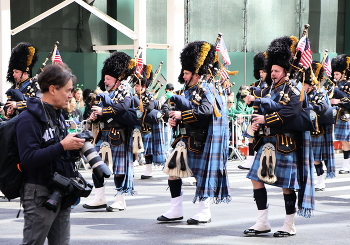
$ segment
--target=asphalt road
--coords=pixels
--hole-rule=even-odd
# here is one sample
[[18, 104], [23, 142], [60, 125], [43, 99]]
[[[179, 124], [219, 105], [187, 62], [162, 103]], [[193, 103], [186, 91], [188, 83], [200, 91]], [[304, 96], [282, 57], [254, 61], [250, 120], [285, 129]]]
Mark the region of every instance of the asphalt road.
[[[271, 235], [282, 226], [285, 214], [283, 196], [280, 188], [267, 186], [269, 207], [269, 218], [272, 229], [271, 233], [254, 237], [246, 237], [242, 231], [255, 224], [257, 212], [255, 203], [252, 196], [252, 188], [249, 180], [245, 178], [246, 170], [238, 170], [239, 161], [230, 161], [228, 167], [232, 199], [229, 204], [211, 204], [212, 223], [195, 226], [186, 225], [186, 220], [197, 212], [198, 203], [193, 204], [194, 186], [183, 186], [184, 194], [184, 220], [171, 223], [160, 223], [155, 219], [169, 209], [170, 203], [170, 193], [167, 189], [167, 177], [159, 168], [154, 169], [154, 178], [147, 180], [141, 180], [140, 177], [144, 170], [144, 166], [135, 167], [135, 189], [139, 195], [126, 197], [127, 209], [121, 212], [89, 211], [82, 208], [82, 204], [93, 198], [93, 196], [82, 200], [81, 204], [74, 208], [71, 215], [71, 244], [84, 245], [101, 244], [105, 245], [114, 244], [253, 244], [350, 244], [350, 175], [339, 175], [333, 179], [326, 180], [326, 191], [316, 193], [316, 209], [311, 218], [296, 217], [297, 234], [293, 237], [283, 238], [275, 238]], [[19, 200], [8, 201], [0, 199], [0, 244], [21, 244], [23, 221], [23, 213], [19, 218], [15, 218], [19, 207]], [[113, 179], [107, 182], [106, 194], [108, 203], [112, 204], [114, 200]], [[337, 171], [341, 167], [342, 155], [337, 153], [336, 158]], [[90, 171], [80, 170], [87, 179], [91, 180]]]

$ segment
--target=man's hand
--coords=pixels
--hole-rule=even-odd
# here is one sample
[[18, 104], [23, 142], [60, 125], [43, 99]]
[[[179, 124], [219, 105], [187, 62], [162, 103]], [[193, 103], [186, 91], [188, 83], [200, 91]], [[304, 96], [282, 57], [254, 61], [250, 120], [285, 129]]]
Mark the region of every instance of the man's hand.
[[169, 126], [172, 127], [176, 127], [177, 123], [177, 120], [173, 119], [174, 118], [169, 118], [168, 121]]
[[97, 119], [98, 117], [98, 115], [102, 115], [102, 107], [96, 106], [92, 106], [91, 111], [92, 109], [92, 111], [88, 119], [86, 120], [90, 121], [93, 121]]
[[244, 99], [243, 99], [248, 106], [252, 101], [255, 101], [255, 97], [251, 95], [247, 95], [247, 97], [246, 95]]
[[340, 99], [330, 99], [330, 103], [333, 105], [336, 105], [340, 103]]
[[169, 113], [169, 117], [174, 119], [181, 120], [182, 118], [181, 111], [172, 111]]
[[94, 113], [92, 112], [87, 120], [88, 121], [93, 121], [97, 119], [99, 117]]
[[64, 148], [64, 150], [76, 150], [81, 149], [84, 144], [85, 140], [86, 139], [82, 139], [75, 137], [76, 133], [72, 134], [69, 134], [60, 142]]
[[17, 104], [16, 101], [7, 101], [6, 104], [7, 107], [12, 107], [10, 108], [16, 109], [17, 108]]
[[96, 114], [97, 115], [102, 115], [102, 107], [96, 106], [92, 106], [91, 110], [92, 108], [92, 113]]
[[252, 114], [252, 129], [254, 132], [258, 130], [260, 126], [261, 125], [265, 124], [265, 119], [264, 115]]

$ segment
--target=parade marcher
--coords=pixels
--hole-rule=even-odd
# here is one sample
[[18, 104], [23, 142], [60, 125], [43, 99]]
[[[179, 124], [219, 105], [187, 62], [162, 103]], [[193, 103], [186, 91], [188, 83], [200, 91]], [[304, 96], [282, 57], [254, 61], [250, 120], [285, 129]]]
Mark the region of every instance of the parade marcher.
[[343, 158], [342, 166], [340, 170], [339, 169], [339, 174], [346, 174], [350, 173], [350, 162], [349, 164], [350, 156], [350, 118], [349, 113], [350, 109], [348, 100], [349, 94], [343, 91], [348, 90], [347, 73], [349, 66], [347, 61], [350, 57], [345, 54], [340, 55], [332, 59], [331, 64], [332, 68], [333, 80], [337, 87], [334, 91], [333, 95], [331, 99], [331, 104], [339, 107], [337, 114], [337, 120], [334, 126], [334, 140], [342, 142]]
[[[254, 108], [248, 106], [243, 99], [245, 95], [247, 95], [249, 91], [249, 87], [244, 85], [242, 85], [239, 89], [236, 95], [237, 102], [236, 111], [237, 114], [246, 115], [250, 115], [254, 112]], [[243, 165], [238, 165], [238, 168], [241, 169], [245, 170], [249, 170], [254, 160], [253, 140], [253, 136], [249, 135], [246, 131], [248, 130], [243, 130], [242, 133], [241, 137], [247, 137], [249, 142], [248, 144], [249, 154], [250, 155], [246, 156], [246, 160]], [[247, 122], [243, 116], [239, 123], [237, 124], [240, 124], [241, 129], [243, 124]]]
[[[184, 96], [179, 95], [175, 95], [170, 98], [170, 103], [176, 107], [170, 114], [169, 125], [174, 128], [178, 125], [180, 129], [178, 137], [175, 140], [173, 145], [177, 145], [169, 159], [169, 164], [164, 167], [170, 169], [170, 163], [177, 165], [174, 169], [175, 173], [180, 168], [187, 172], [186, 162], [197, 180], [195, 196], [193, 202], [199, 201], [198, 213], [187, 220], [188, 225], [211, 222], [210, 199], [215, 203], [229, 202], [231, 198], [229, 192], [229, 187], [226, 167], [228, 156], [228, 145], [229, 139], [226, 100], [222, 100], [212, 83], [210, 83], [210, 65], [214, 63], [215, 49], [213, 45], [203, 41], [195, 41], [186, 45], [181, 53], [180, 58], [182, 66], [182, 70], [179, 78], [180, 83], [185, 83]], [[183, 219], [183, 211], [182, 204], [183, 200], [182, 181], [180, 177], [173, 175], [169, 172], [168, 184], [170, 189], [171, 197], [171, 208], [156, 219], [165, 222]], [[183, 149], [178, 160], [175, 154], [178, 148]], [[183, 156], [187, 154], [187, 158], [181, 158]]]
[[74, 168], [74, 162], [70, 160], [70, 150], [77, 150], [82, 148], [85, 140], [75, 137], [75, 134], [67, 134], [67, 132], [61, 110], [67, 107], [68, 101], [72, 96], [73, 84], [72, 80], [73, 76], [69, 71], [58, 65], [52, 65], [46, 67], [38, 78], [38, 82], [43, 95], [41, 100], [37, 98], [29, 98], [27, 101], [27, 109], [19, 115], [16, 125], [16, 137], [18, 146], [19, 154], [23, 169], [25, 183], [21, 199], [24, 210], [24, 220], [23, 239], [22, 244], [44, 244], [46, 237], [49, 244], [69, 244], [70, 238], [70, 218], [71, 206], [76, 200], [72, 203], [67, 201], [66, 196], [58, 197], [63, 199], [61, 202], [57, 201], [57, 210], [51, 209], [49, 210], [45, 204], [53, 197], [49, 194], [53, 191], [49, 186], [55, 172], [64, 177], [69, 178], [77, 177]]
[[[11, 87], [6, 93], [8, 97], [8, 101], [6, 103], [6, 107], [11, 107], [19, 112], [23, 111], [26, 107], [26, 99], [29, 97], [40, 97], [38, 85], [36, 79], [31, 79], [32, 75], [32, 70], [34, 66], [38, 59], [37, 50], [32, 44], [25, 42], [21, 42], [13, 48], [11, 53], [7, 75], [7, 81], [11, 83]], [[24, 96], [18, 96], [22, 94]]]
[[111, 212], [116, 211], [121, 211], [126, 209], [125, 194], [129, 194], [133, 195], [133, 175], [132, 152], [128, 151], [128, 145], [131, 134], [126, 125], [117, 119], [126, 112], [131, 106], [131, 96], [128, 81], [123, 81], [136, 72], [135, 71], [136, 64], [135, 60], [123, 52], [114, 52], [104, 61], [104, 65], [102, 69], [101, 79], [98, 85], [102, 91], [107, 91], [108, 93], [100, 93], [96, 96], [102, 101], [97, 105], [92, 106], [92, 112], [88, 120], [98, 124], [99, 132], [95, 140], [97, 151], [100, 151], [104, 160], [107, 153], [108, 161], [113, 164], [114, 183], [117, 191], [115, 203], [107, 207], [105, 196], [105, 185], [104, 180], [98, 179], [94, 174], [92, 175], [95, 188], [95, 199], [91, 202], [82, 206], [87, 209], [95, 209], [106, 208], [106, 210]]
[[[165, 161], [164, 148], [163, 129], [160, 120], [164, 114], [157, 110], [159, 106], [159, 102], [155, 99], [153, 97], [152, 93], [148, 92], [147, 89], [151, 84], [153, 79], [152, 65], [144, 65], [143, 74], [134, 85], [136, 99], [133, 107], [141, 109], [141, 103], [143, 110], [143, 115], [141, 121], [141, 125], [142, 126], [138, 127], [141, 133], [144, 150], [144, 154], [146, 170], [141, 176], [141, 179], [147, 179], [152, 178], [153, 174], [152, 165], [159, 166], [164, 165]], [[152, 122], [147, 121], [148, 117], [151, 112], [156, 113], [157, 121], [152, 123]]]
[[256, 87], [261, 89], [267, 87], [266, 80], [265, 82], [267, 73], [265, 69], [266, 58], [263, 52], [260, 52], [256, 53], [253, 59], [254, 63], [254, 68], [253, 72], [254, 74], [254, 78], [258, 80], [250, 85], [252, 87]]
[[317, 182], [315, 185], [315, 191], [321, 191], [325, 190], [323, 161], [327, 169], [326, 178], [333, 178], [335, 175], [335, 162], [334, 155], [333, 132], [333, 109], [330, 104], [326, 91], [318, 87], [323, 76], [323, 69], [321, 64], [315, 61], [312, 64], [312, 71], [309, 67], [305, 72], [304, 90], [307, 94], [306, 98], [310, 106], [316, 114], [317, 118], [315, 130], [311, 132], [311, 143], [314, 159], [314, 163], [317, 176]]
[[[291, 236], [296, 234], [296, 229], [294, 224], [296, 209], [295, 207], [297, 199], [295, 190], [298, 190], [298, 214], [309, 218], [314, 207], [313, 168], [313, 164], [312, 153], [309, 146], [310, 136], [310, 131], [295, 131], [300, 127], [295, 127], [295, 123], [302, 111], [302, 106], [299, 89], [294, 86], [289, 86], [288, 83], [287, 73], [291, 72], [290, 68], [295, 49], [297, 42], [297, 38], [285, 36], [272, 41], [267, 51], [267, 62], [266, 69], [268, 73], [266, 80], [268, 87], [265, 89], [253, 91], [253, 95], [246, 95], [245, 100], [248, 104], [252, 103], [254, 108], [259, 108], [259, 113], [252, 115], [252, 127], [255, 137], [254, 148], [257, 152], [254, 162], [247, 175], [247, 178], [251, 179], [253, 187], [254, 197], [258, 210], [258, 218], [256, 224], [243, 232], [247, 235], [255, 235], [270, 232], [271, 228], [268, 219], [268, 211], [267, 192], [264, 184], [270, 184], [282, 188], [285, 204], [286, 215], [284, 224], [278, 231], [274, 233], [274, 237], [284, 237]], [[300, 128], [305, 123], [301, 122]]]

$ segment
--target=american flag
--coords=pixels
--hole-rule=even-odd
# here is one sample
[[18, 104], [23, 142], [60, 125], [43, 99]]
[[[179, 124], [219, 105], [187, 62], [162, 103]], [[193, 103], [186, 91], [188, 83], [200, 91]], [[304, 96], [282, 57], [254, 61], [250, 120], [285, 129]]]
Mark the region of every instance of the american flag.
[[323, 64], [322, 64], [327, 76], [330, 77], [331, 77], [332, 71], [331, 64], [328, 54], [326, 54], [326, 58], [323, 60]]
[[139, 55], [139, 57], [137, 57], [137, 66], [136, 68], [138, 73], [141, 74], [142, 74], [143, 69], [143, 65], [142, 50]]
[[63, 62], [58, 49], [56, 49], [56, 52], [54, 56], [53, 57], [52, 62], [55, 63], [62, 63]]
[[224, 67], [226, 66], [222, 66], [220, 70], [220, 74], [221, 80], [225, 81], [229, 79], [229, 75], [226, 68]]
[[222, 55], [223, 61], [228, 65], [232, 64], [231, 63], [229, 55], [224, 41], [223, 37], [221, 37], [219, 42], [216, 47], [216, 51], [220, 52]]
[[311, 67], [310, 66], [312, 62], [312, 53], [310, 45], [310, 43], [307, 36], [303, 36], [299, 41], [298, 45], [297, 46], [297, 50], [301, 51], [301, 57], [300, 62], [303, 66], [305, 68]]

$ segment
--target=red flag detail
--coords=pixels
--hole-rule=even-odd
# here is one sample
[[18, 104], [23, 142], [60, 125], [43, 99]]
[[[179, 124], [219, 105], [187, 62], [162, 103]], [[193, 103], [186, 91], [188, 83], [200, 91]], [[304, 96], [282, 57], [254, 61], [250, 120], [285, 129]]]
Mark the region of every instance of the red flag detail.
[[303, 66], [305, 68], [311, 67], [310, 66], [312, 62], [312, 53], [310, 43], [307, 36], [305, 36], [301, 38], [297, 46], [297, 50], [301, 51], [301, 57], [300, 62]]
[[142, 53], [141, 51], [137, 60], [137, 66], [136, 68], [138, 73], [141, 74], [142, 74], [143, 70], [143, 62]]
[[216, 51], [220, 52], [222, 56], [223, 61], [228, 65], [232, 64], [231, 63], [229, 55], [224, 41], [223, 37], [221, 37], [219, 42], [216, 47]]
[[331, 64], [328, 54], [326, 58], [323, 62], [323, 67], [325, 71], [327, 76], [330, 77], [331, 77], [332, 71]]
[[63, 62], [60, 54], [58, 49], [57, 48], [56, 53], [53, 58], [53, 63], [62, 63]]

